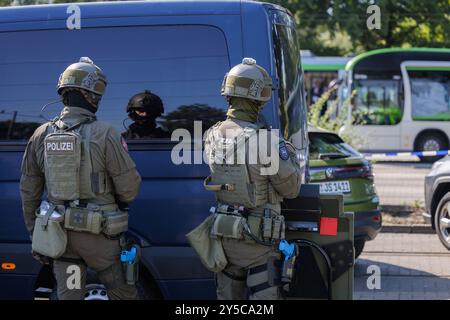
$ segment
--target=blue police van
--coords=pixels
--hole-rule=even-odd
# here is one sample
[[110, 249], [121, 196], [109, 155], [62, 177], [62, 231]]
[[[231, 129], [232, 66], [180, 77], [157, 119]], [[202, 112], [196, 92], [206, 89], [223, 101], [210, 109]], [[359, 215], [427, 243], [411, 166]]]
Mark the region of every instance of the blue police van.
[[125, 110], [130, 97], [147, 89], [160, 96], [164, 104], [164, 113], [158, 118], [157, 126], [168, 133], [168, 138], [128, 140], [128, 149], [143, 179], [139, 196], [130, 206], [130, 235], [142, 246], [140, 287], [148, 296], [169, 299], [192, 299], [215, 298], [214, 275], [206, 270], [187, 242], [185, 235], [203, 221], [215, 201], [214, 194], [204, 190], [202, 182], [209, 172], [206, 164], [174, 164], [171, 158], [172, 149], [179, 142], [170, 140], [170, 133], [179, 128], [194, 132], [194, 121], [202, 121], [203, 131], [216, 122], [225, 118], [227, 105], [220, 93], [221, 83], [226, 72], [245, 57], [252, 57], [269, 72], [274, 80], [273, 96], [264, 109], [262, 118], [270, 127], [279, 129], [282, 134], [296, 145], [304, 167], [306, 166], [307, 142], [306, 110], [303, 89], [303, 76], [293, 17], [286, 9], [272, 4], [249, 1], [174, 1], [117, 2], [64, 4], [0, 8], [0, 167], [0, 299], [33, 299], [37, 293], [53, 288], [51, 270], [32, 259], [30, 239], [23, 221], [19, 189], [21, 159], [28, 139], [36, 127], [59, 114], [62, 105], [57, 103], [41, 111], [44, 105], [57, 99], [56, 84], [61, 71], [82, 56], [89, 56], [108, 76], [108, 85], [97, 114], [99, 119], [112, 123], [122, 133], [130, 123]]

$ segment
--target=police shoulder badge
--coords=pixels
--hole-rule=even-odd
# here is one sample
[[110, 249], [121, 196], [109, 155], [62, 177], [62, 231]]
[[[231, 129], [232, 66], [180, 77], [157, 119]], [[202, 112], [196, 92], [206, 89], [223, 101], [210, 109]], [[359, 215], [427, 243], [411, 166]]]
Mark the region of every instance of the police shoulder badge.
[[124, 149], [128, 152], [128, 146], [126, 141], [124, 137], [122, 135], [121, 137], [121, 143]]
[[287, 149], [286, 144], [284, 141], [280, 141], [279, 146], [279, 155], [282, 160], [288, 160], [289, 158], [289, 153]]

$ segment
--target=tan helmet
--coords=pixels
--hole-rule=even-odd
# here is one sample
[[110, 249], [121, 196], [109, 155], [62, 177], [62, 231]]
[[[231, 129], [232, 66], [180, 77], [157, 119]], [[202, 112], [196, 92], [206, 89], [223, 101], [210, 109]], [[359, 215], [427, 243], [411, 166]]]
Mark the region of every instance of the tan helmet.
[[81, 57], [79, 62], [72, 64], [65, 69], [64, 72], [60, 75], [57, 87], [58, 89], [58, 93], [61, 94], [64, 88], [76, 88], [83, 89], [100, 96], [104, 94], [107, 82], [106, 77], [100, 68], [94, 64], [92, 60], [88, 57]]
[[232, 97], [238, 97], [250, 99], [263, 102], [270, 100], [272, 92], [272, 79], [266, 70], [260, 66], [256, 64], [256, 60], [252, 58], [243, 58], [242, 63], [233, 67], [225, 76], [222, 84], [221, 93], [223, 96]]

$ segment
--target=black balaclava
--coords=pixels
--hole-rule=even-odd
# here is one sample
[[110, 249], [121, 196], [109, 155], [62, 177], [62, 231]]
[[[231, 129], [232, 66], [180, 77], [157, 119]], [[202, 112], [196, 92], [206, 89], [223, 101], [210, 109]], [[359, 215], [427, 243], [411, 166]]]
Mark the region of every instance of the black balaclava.
[[95, 108], [90, 104], [82, 93], [78, 90], [68, 90], [64, 92], [63, 93], [63, 102], [66, 106], [73, 107], [79, 107], [87, 110], [93, 113], [97, 113], [97, 108]]

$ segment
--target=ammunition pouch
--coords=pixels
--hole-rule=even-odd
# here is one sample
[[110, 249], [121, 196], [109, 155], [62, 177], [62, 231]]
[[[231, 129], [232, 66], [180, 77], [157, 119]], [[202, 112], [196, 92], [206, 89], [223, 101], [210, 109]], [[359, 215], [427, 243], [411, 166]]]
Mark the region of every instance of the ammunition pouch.
[[40, 209], [37, 209], [34, 229], [32, 239], [32, 250], [44, 256], [54, 259], [56, 259], [63, 255], [66, 250], [67, 244], [67, 233], [61, 225], [65, 217], [61, 214], [53, 215], [55, 207], [52, 204], [45, 214], [46, 215], [40, 214]]

